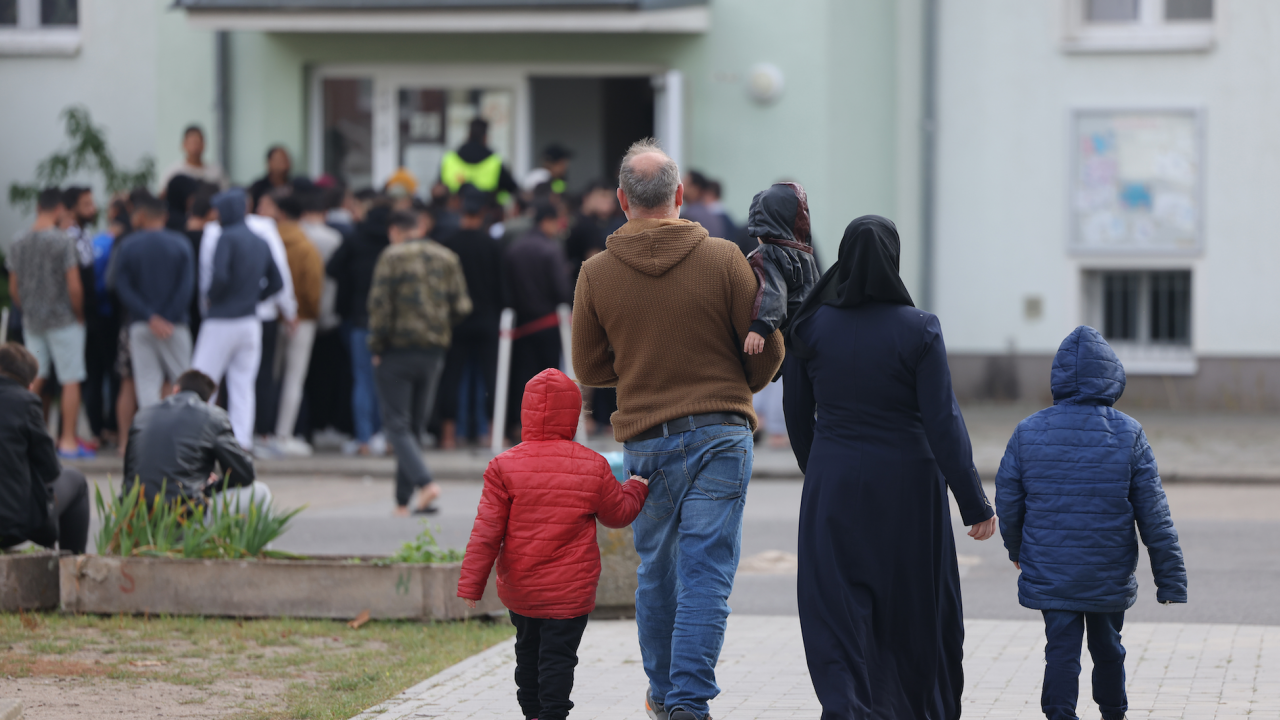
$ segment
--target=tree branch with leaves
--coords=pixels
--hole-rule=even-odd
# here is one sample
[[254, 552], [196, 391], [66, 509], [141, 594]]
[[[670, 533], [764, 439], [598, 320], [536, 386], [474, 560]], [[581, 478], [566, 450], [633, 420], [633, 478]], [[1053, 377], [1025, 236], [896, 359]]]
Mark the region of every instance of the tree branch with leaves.
[[69, 146], [47, 157], [36, 168], [35, 181], [31, 183], [10, 183], [8, 196], [10, 204], [28, 212], [34, 205], [39, 192], [45, 187], [60, 186], [67, 178], [85, 174], [100, 173], [103, 178], [106, 191], [112, 194], [150, 185], [155, 177], [155, 161], [150, 155], [143, 156], [135, 170], [119, 167], [108, 146], [105, 129], [94, 125], [87, 108], [78, 105], [67, 108], [61, 113]]

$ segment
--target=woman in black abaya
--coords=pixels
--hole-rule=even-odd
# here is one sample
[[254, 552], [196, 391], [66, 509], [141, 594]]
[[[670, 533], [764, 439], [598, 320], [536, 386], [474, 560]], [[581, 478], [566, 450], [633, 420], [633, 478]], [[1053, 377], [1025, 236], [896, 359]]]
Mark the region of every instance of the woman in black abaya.
[[784, 405], [790, 440], [805, 478], [800, 516], [798, 602], [808, 665], [825, 719], [953, 720], [961, 715], [963, 623], [958, 570], [947, 492], [951, 488], [970, 536], [982, 541], [994, 534], [996, 521], [973, 465], [970, 440], [952, 390], [944, 345], [937, 317], [916, 309], [899, 276], [900, 242], [893, 222], [875, 215], [854, 219], [842, 238], [838, 264], [825, 273], [790, 325]]

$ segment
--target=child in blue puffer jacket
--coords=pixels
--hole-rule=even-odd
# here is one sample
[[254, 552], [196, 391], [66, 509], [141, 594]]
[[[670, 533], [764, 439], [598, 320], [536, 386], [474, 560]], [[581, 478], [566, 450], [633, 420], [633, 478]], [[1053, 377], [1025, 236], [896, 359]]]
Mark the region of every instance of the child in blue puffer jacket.
[[1089, 649], [1094, 662], [1093, 695], [1105, 720], [1122, 720], [1127, 710], [1123, 647], [1119, 641], [1125, 613], [1137, 597], [1138, 533], [1147, 547], [1161, 604], [1187, 602], [1185, 564], [1153, 455], [1140, 423], [1111, 407], [1125, 390], [1125, 370], [1112, 349], [1095, 328], [1080, 326], [1063, 341], [1054, 360], [1051, 379], [1054, 405], [1021, 421], [1010, 440], [996, 478], [996, 505], [1003, 540], [1011, 559], [1020, 570], [1019, 599], [1023, 606], [1042, 611], [1046, 626], [1046, 665], [1041, 707], [1050, 720], [1075, 720], [1082, 640], [1087, 628]]

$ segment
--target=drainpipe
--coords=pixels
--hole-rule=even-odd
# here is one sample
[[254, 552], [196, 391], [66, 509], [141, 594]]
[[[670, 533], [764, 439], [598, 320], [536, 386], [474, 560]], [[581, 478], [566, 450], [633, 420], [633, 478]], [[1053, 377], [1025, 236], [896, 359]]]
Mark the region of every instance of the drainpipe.
[[922, 207], [921, 230], [921, 307], [933, 311], [936, 234], [936, 180], [938, 41], [939, 0], [923, 0], [923, 46], [921, 150], [921, 203]]
[[223, 30], [215, 32], [215, 103], [216, 125], [215, 129], [218, 151], [218, 161], [226, 178], [231, 179], [231, 157], [230, 144], [231, 140], [230, 75], [230, 44], [228, 31]]

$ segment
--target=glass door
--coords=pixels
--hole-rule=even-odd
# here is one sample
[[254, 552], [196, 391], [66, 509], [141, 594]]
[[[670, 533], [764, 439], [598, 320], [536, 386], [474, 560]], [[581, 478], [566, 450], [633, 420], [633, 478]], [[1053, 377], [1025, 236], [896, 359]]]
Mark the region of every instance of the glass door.
[[370, 78], [335, 78], [324, 78], [321, 83], [322, 126], [321, 130], [322, 156], [318, 166], [327, 174], [339, 180], [349, 188], [356, 190], [372, 185], [373, 161], [373, 83]]
[[520, 127], [527, 95], [525, 74], [518, 68], [451, 66], [372, 66], [320, 67], [313, 75], [311, 87], [310, 164], [344, 182], [350, 189], [381, 188], [392, 174], [403, 168], [416, 178], [419, 196], [427, 197], [439, 177], [440, 162], [446, 152], [459, 149], [467, 141], [471, 122], [480, 117], [489, 123], [486, 145], [520, 178], [528, 168], [527, 129]]
[[471, 122], [478, 117], [488, 122], [486, 145], [510, 166], [514, 144], [513, 119], [514, 92], [507, 89], [488, 89], [474, 88], [454, 89], [401, 86], [398, 92], [398, 144], [397, 167], [407, 170], [419, 182], [419, 193], [425, 195], [438, 178], [442, 158], [446, 152], [458, 149], [467, 142]]

